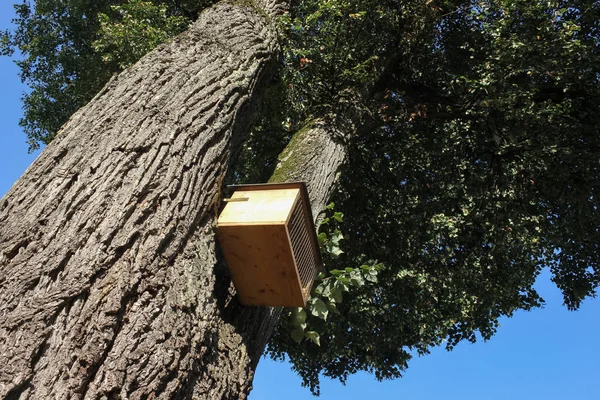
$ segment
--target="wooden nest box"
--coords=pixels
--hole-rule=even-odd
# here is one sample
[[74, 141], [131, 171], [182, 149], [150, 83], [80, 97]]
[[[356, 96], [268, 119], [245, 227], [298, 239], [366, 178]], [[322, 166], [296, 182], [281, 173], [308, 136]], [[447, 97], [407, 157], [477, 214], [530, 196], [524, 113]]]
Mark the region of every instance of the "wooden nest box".
[[309, 296], [314, 279], [322, 267], [322, 263], [314, 224], [309, 203], [308, 193], [304, 183], [287, 183], [283, 184], [233, 185], [235, 191], [220, 215], [217, 225], [217, 236], [232, 276], [241, 303], [247, 305], [256, 305], [304, 307]]

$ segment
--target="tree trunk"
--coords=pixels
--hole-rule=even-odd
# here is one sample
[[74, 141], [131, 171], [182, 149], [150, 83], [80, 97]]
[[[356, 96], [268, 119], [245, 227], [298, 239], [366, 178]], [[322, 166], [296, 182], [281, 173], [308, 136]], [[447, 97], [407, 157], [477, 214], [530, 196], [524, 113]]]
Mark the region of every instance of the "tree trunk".
[[[189, 31], [151, 53], [107, 85], [88, 105], [76, 114], [0, 202], [0, 399], [56, 398], [61, 399], [160, 398], [241, 399], [250, 391], [253, 373], [278, 316], [278, 309], [240, 306], [236, 301], [227, 270], [216, 251], [213, 230], [220, 201], [219, 190], [232, 156], [236, 153], [251, 115], [257, 89], [276, 53], [276, 39], [268, 17], [279, 12], [284, 2], [263, 0], [261, 9], [240, 4], [221, 3], [203, 13]], [[308, 180], [314, 210], [321, 210], [331, 191], [332, 178], [344, 157], [322, 128], [305, 130], [304, 136], [332, 146], [328, 156], [308, 174], [293, 177]], [[309, 154], [299, 148], [287, 152]]]

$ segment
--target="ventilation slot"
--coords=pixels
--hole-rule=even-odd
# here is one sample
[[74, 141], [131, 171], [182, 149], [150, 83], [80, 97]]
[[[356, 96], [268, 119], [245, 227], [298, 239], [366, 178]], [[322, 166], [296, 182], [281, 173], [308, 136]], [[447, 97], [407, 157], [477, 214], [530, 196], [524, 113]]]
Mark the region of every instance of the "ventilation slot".
[[305, 293], [309, 291], [312, 283], [316, 275], [318, 262], [311, 240], [311, 227], [308, 223], [306, 214], [303, 205], [301, 201], [297, 201], [292, 212], [288, 227], [291, 244], [302, 288]]

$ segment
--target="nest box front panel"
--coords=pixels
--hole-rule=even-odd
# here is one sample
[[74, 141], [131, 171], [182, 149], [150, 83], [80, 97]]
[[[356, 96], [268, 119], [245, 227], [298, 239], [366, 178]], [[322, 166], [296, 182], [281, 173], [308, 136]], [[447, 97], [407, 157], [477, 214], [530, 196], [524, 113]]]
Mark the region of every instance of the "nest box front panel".
[[218, 237], [228, 265], [241, 303], [247, 305], [291, 306], [304, 307], [304, 299], [292, 252], [289, 243], [288, 233], [284, 224], [276, 225], [218, 226]]

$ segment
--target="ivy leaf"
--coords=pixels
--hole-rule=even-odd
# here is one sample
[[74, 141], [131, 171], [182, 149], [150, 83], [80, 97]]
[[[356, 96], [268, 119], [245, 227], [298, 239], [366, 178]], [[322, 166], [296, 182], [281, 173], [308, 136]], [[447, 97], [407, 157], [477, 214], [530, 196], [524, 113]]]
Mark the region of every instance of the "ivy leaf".
[[318, 238], [318, 242], [320, 247], [324, 247], [323, 246], [327, 241], [327, 234], [325, 233], [321, 233], [316, 237]]
[[316, 293], [322, 296], [327, 297], [330, 295], [331, 288], [331, 284], [332, 283], [328, 282], [327, 283], [319, 285], [315, 290], [315, 294]]
[[338, 258], [343, 252], [340, 247], [331, 242], [329, 242], [328, 244], [327, 242], [326, 248], [327, 252], [334, 258]]
[[340, 240], [341, 240], [344, 238], [342, 234], [339, 230], [337, 230], [333, 232], [330, 239], [330, 242], [336, 245], [339, 245]]
[[[340, 283], [345, 286], [351, 286], [352, 284], [351, 280], [348, 277], [344, 276], [339, 276], [337, 279], [339, 283]], [[348, 289], [344, 290], [347, 291], [347, 290]]]
[[327, 304], [329, 311], [333, 313], [333, 314], [340, 315], [340, 313], [335, 304], [336, 303], [331, 302]]
[[341, 212], [335, 212], [333, 216], [333, 217], [337, 222], [342, 223], [343, 221], [343, 213]]

